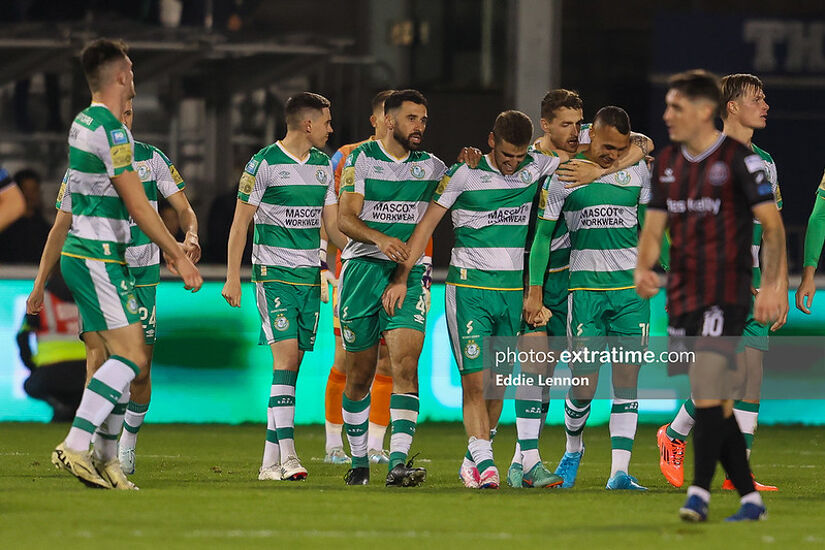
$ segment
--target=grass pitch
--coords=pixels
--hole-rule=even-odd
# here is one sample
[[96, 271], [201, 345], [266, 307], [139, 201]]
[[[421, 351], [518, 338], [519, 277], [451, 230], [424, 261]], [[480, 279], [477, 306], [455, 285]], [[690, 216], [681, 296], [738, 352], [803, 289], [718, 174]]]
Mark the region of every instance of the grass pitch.
[[[418, 461], [430, 473], [424, 487], [405, 489], [383, 487], [386, 467], [373, 466], [370, 487], [345, 487], [342, 479], [347, 467], [323, 464], [323, 427], [297, 427], [297, 447], [310, 474], [306, 482], [258, 482], [256, 478], [264, 441], [264, 426], [145, 425], [139, 437], [137, 472], [132, 478], [142, 489], [138, 493], [86, 489], [67, 473], [54, 470], [48, 454], [66, 433], [67, 425], [0, 424], [0, 545], [4, 548], [204, 548], [293, 548], [316, 547], [455, 548], [460, 547], [555, 548], [754, 548], [769, 545], [779, 548], [821, 548], [825, 546], [825, 480], [825, 429], [794, 427], [764, 427], [757, 434], [753, 463], [758, 479], [780, 486], [780, 492], [763, 494], [770, 513], [766, 522], [731, 525], [721, 521], [739, 507], [736, 495], [715, 490], [707, 524], [682, 524], [676, 515], [685, 493], [669, 486], [659, 472], [654, 426], [640, 426], [630, 471], [651, 490], [645, 493], [611, 493], [604, 489], [611, 461], [607, 427], [588, 428], [584, 435], [587, 448], [575, 489], [478, 491], [462, 488], [456, 473], [467, 442], [459, 424], [425, 424], [419, 427], [412, 451], [422, 451]], [[563, 452], [563, 429], [549, 425], [542, 436], [541, 453], [552, 469]], [[504, 473], [512, 454], [515, 427], [505, 426], [494, 441], [497, 463]], [[688, 453], [688, 479], [693, 464]], [[719, 471], [714, 486], [722, 483]]]

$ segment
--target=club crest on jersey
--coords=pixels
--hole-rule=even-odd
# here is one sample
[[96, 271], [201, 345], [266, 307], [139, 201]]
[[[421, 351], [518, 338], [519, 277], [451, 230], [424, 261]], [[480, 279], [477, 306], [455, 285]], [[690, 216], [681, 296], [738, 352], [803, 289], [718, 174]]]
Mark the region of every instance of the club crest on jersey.
[[410, 172], [413, 177], [417, 179], [421, 179], [424, 178], [425, 172], [423, 168], [417, 164], [413, 164], [410, 169]]
[[531, 182], [533, 178], [532, 173], [528, 170], [524, 170], [520, 172], [519, 177], [523, 184], [528, 184]]
[[325, 184], [327, 179], [327, 175], [325, 171], [321, 169], [318, 169], [315, 174], [316, 179], [321, 185]]
[[120, 145], [128, 143], [128, 137], [125, 131], [121, 129], [117, 129], [110, 132], [110, 136], [113, 144], [116, 145]]
[[348, 327], [342, 327], [342, 335], [344, 339], [347, 343], [354, 343], [356, 339], [356, 335], [354, 331]]
[[130, 313], [134, 314], [138, 314], [138, 304], [135, 296], [130, 294], [127, 298], [126, 306]]
[[275, 319], [273, 324], [275, 328], [279, 331], [284, 331], [288, 329], [290, 324], [288, 319], [282, 314], [279, 314]]
[[615, 178], [616, 182], [620, 185], [628, 185], [631, 180], [631, 176], [626, 170], [622, 170], [616, 173]]
[[716, 161], [708, 170], [708, 180], [712, 185], [717, 186], [723, 185], [729, 176], [729, 168], [723, 161]]
[[151, 178], [151, 170], [149, 166], [144, 162], [139, 162], [141, 163], [137, 163], [137, 171], [141, 181], [149, 181]]
[[470, 340], [465, 344], [464, 351], [464, 355], [469, 359], [475, 359], [479, 357], [481, 350], [479, 345], [474, 340]]

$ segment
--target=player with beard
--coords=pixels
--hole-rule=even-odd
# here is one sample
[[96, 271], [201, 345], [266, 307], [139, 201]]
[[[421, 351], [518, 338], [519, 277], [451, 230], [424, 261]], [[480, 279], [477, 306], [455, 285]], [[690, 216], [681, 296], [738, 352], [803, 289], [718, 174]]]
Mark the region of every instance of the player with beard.
[[393, 381], [393, 393], [390, 399], [391, 430], [389, 471], [386, 480], [387, 486], [415, 486], [426, 480], [426, 470], [405, 464], [415, 431], [419, 407], [417, 367], [423, 343], [427, 311], [425, 293], [420, 281], [425, 269], [419, 258], [410, 276], [404, 306], [391, 317], [383, 310], [381, 297], [398, 263], [409, 258], [408, 240], [446, 170], [446, 165], [435, 156], [420, 150], [428, 119], [426, 98], [416, 90], [396, 91], [385, 100], [384, 110], [387, 133], [384, 137], [361, 145], [349, 155], [341, 179], [340, 230], [351, 238], [341, 255], [344, 262], [341, 278], [339, 313], [345, 352], [346, 384], [343, 399], [343, 416], [352, 458], [352, 467], [345, 477], [347, 485], [363, 485], [369, 482], [369, 462], [367, 456], [367, 431], [370, 407], [370, 387], [375, 373], [379, 339], [383, 334], [389, 351]]

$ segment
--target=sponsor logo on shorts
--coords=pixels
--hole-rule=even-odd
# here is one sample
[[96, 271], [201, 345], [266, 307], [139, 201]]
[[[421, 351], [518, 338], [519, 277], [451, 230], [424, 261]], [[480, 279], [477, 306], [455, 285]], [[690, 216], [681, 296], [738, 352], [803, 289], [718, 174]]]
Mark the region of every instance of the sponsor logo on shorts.
[[529, 184], [533, 179], [533, 175], [530, 171], [525, 169], [525, 170], [521, 171], [519, 175], [520, 180], [525, 184]]
[[479, 345], [474, 340], [470, 340], [465, 344], [464, 351], [464, 355], [469, 359], [475, 359], [479, 357], [481, 350]]
[[110, 132], [110, 136], [113, 144], [115, 145], [119, 145], [128, 143], [128, 137], [125, 131], [121, 129], [117, 129], [119, 130], [114, 130]]
[[126, 306], [130, 313], [134, 314], [138, 314], [138, 304], [135, 296], [130, 294], [127, 298]]
[[344, 339], [347, 343], [354, 343], [356, 339], [356, 334], [352, 329], [347, 326], [342, 327], [342, 335]]
[[281, 314], [276, 317], [274, 324], [275, 328], [280, 331], [284, 331], [288, 329], [290, 324], [288, 319], [282, 314]]
[[417, 164], [413, 164], [410, 169], [410, 172], [413, 177], [417, 179], [423, 179], [425, 175], [425, 172], [423, 168]]
[[413, 317], [413, 318], [416, 322], [420, 324], [424, 324], [425, 322], [425, 318], [423, 315], [419, 314], [415, 314]]
[[321, 184], [325, 184], [327, 180], [327, 176], [326, 172], [322, 169], [318, 169], [315, 174], [316, 180]]

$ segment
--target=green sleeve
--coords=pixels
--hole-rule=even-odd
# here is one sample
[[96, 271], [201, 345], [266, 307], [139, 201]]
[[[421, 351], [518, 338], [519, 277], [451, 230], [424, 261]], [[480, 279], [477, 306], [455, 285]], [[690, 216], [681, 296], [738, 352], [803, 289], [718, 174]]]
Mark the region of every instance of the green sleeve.
[[814, 207], [809, 219], [805, 235], [804, 250], [804, 267], [812, 266], [817, 268], [825, 239], [825, 190], [819, 189], [816, 196]]
[[532, 286], [541, 286], [543, 285], [549, 259], [553, 233], [556, 225], [556, 220], [546, 220], [541, 218], [537, 220], [536, 231], [530, 251], [529, 262], [529, 284]]
[[[670, 267], [670, 240], [668, 231], [666, 229], [663, 235], [661, 244], [659, 262], [661, 266], [665, 271], [669, 271]], [[646, 215], [647, 205], [643, 204], [638, 204], [638, 214], [639, 228], [641, 229]]]

